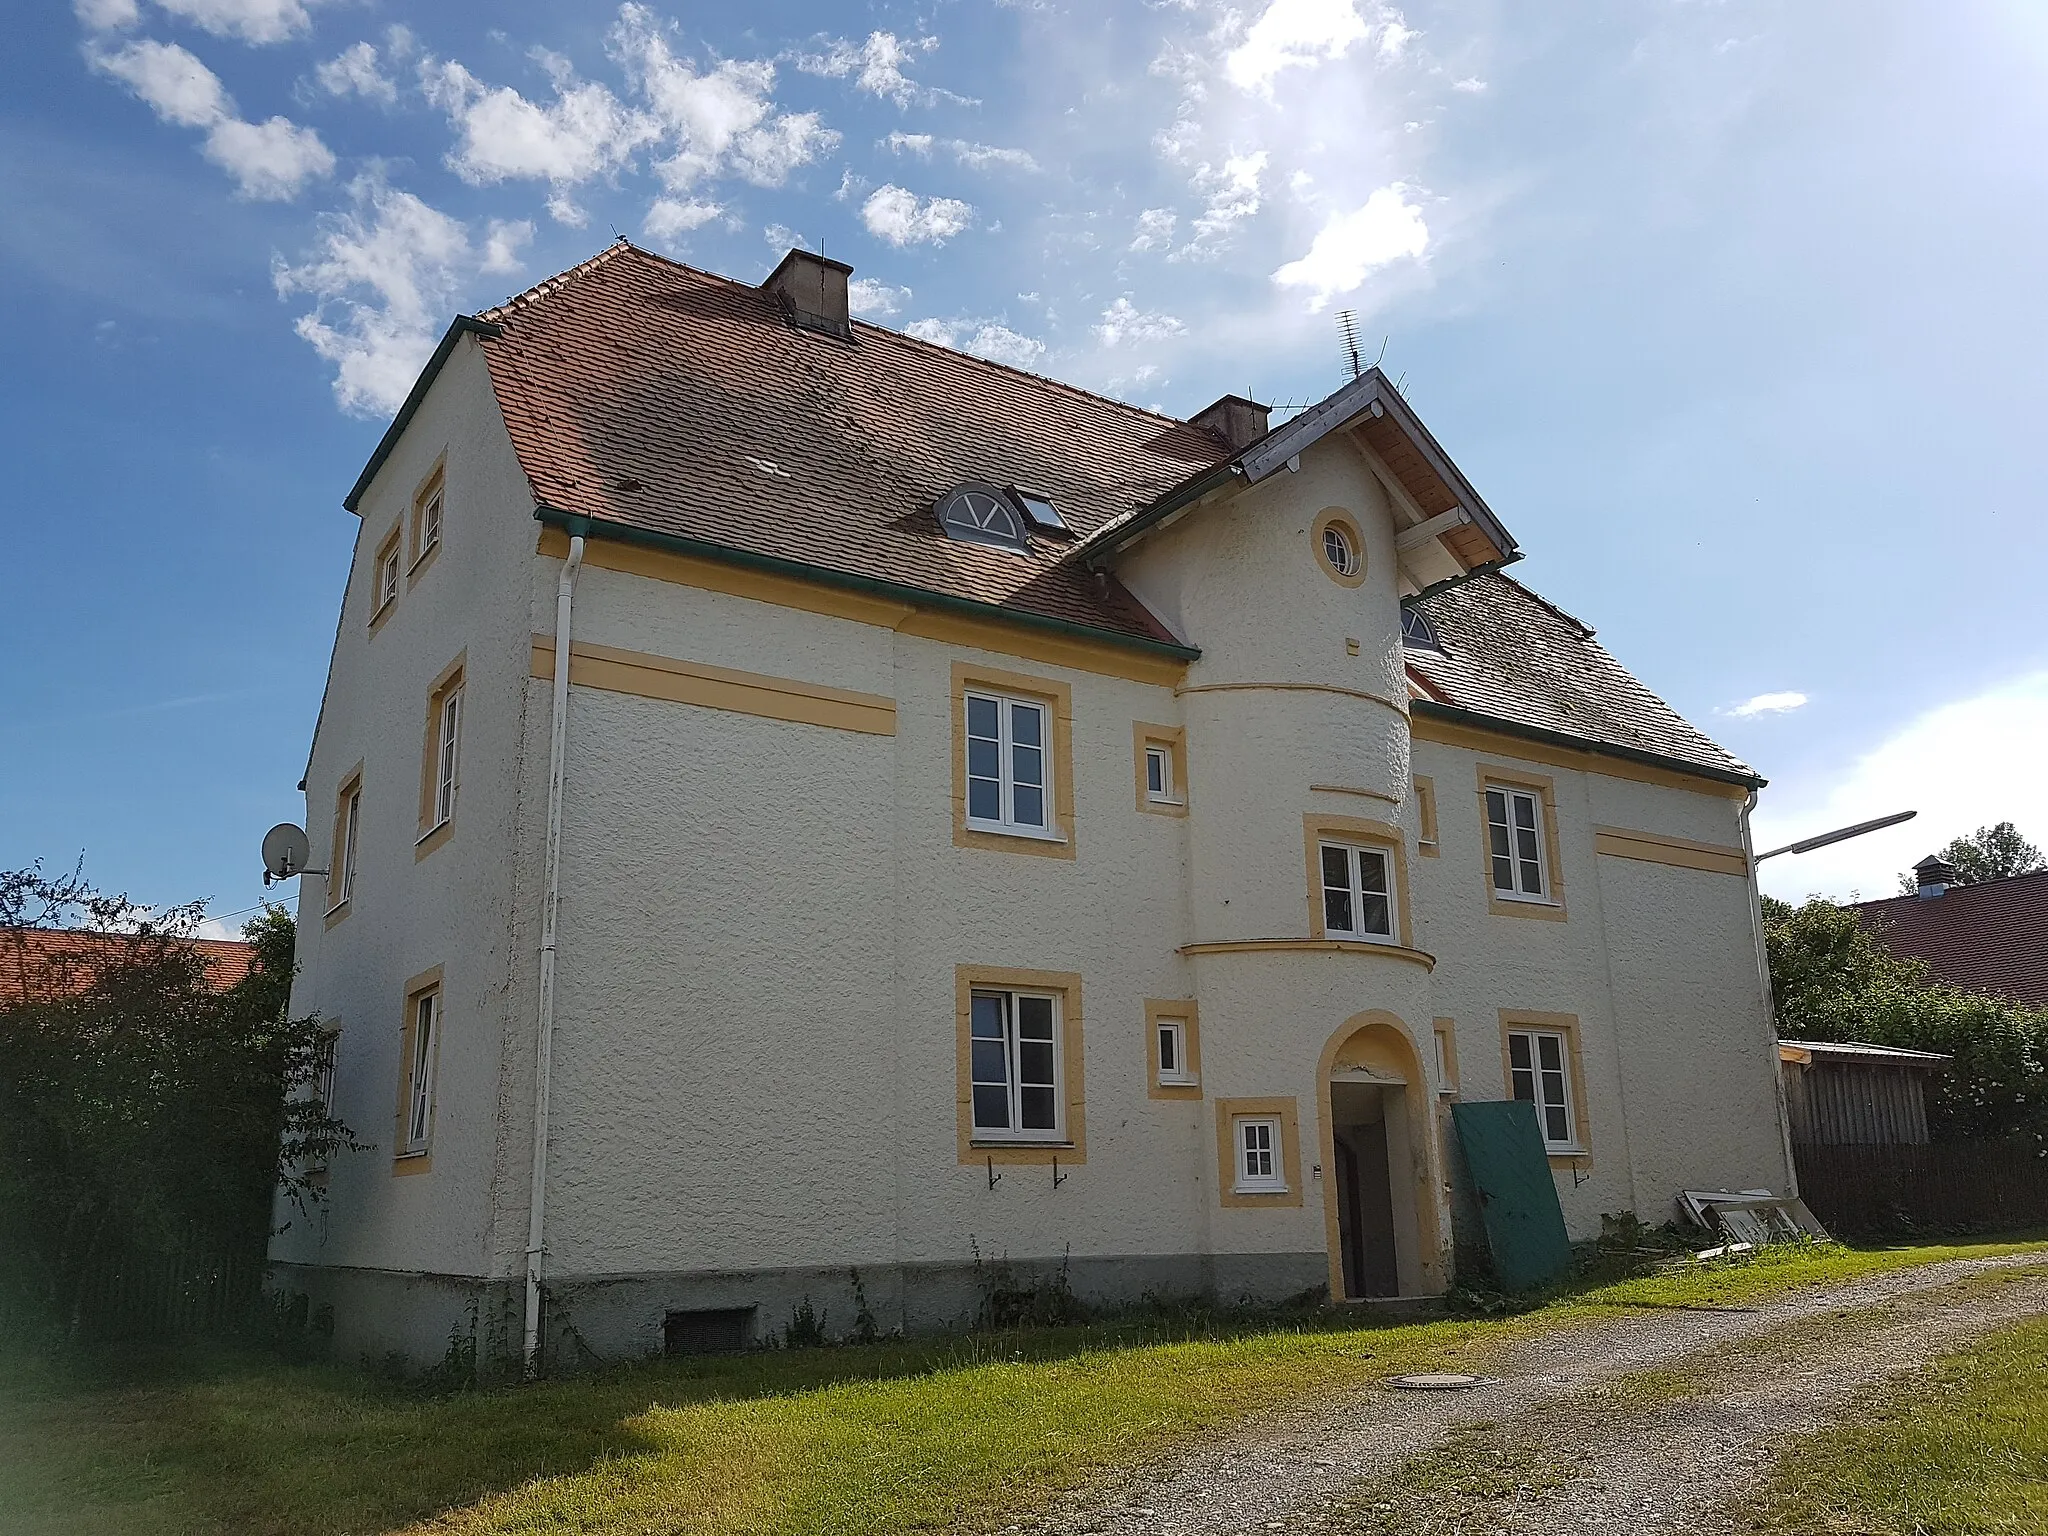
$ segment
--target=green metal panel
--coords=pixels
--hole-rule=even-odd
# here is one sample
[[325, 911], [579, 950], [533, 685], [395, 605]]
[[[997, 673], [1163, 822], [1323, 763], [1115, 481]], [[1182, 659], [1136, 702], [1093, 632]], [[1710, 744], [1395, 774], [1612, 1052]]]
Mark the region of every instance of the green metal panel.
[[1464, 1102], [1453, 1105], [1454, 1122], [1474, 1186], [1497, 1275], [1508, 1291], [1528, 1290], [1555, 1278], [1569, 1266], [1571, 1255], [1560, 1204], [1533, 1105], [1523, 1100]]

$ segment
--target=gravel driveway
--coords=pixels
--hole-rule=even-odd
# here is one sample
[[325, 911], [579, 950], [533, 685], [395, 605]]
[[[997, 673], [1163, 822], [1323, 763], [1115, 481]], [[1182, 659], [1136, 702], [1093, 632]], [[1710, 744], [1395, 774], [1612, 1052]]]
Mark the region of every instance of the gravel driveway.
[[1399, 1393], [1375, 1386], [1210, 1441], [1015, 1529], [1043, 1536], [1185, 1536], [1272, 1531], [1351, 1531], [1413, 1536], [1571, 1530], [1592, 1533], [1686, 1532], [1706, 1536], [1739, 1529], [1726, 1510], [1753, 1486], [1782, 1438], [1823, 1421], [1861, 1387], [1951, 1350], [1975, 1334], [2048, 1310], [2048, 1276], [1998, 1273], [2042, 1263], [2039, 1254], [1930, 1264], [1724, 1310], [1648, 1309], [1520, 1345], [1492, 1365], [1500, 1384], [1458, 1393]]

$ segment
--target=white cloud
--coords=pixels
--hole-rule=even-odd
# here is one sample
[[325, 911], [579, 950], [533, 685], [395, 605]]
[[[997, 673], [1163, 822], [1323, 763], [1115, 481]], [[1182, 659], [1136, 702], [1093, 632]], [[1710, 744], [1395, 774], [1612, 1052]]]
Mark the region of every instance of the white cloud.
[[1177, 224], [1177, 215], [1171, 210], [1163, 207], [1141, 210], [1136, 223], [1134, 236], [1129, 247], [1132, 252], [1166, 248], [1171, 244]]
[[1019, 333], [1002, 325], [991, 322], [980, 324], [965, 344], [963, 350], [986, 359], [1018, 368], [1030, 368], [1042, 359], [1047, 349], [1042, 341]]
[[395, 103], [397, 95], [396, 83], [381, 69], [377, 47], [366, 41], [358, 41], [335, 57], [316, 66], [314, 76], [321, 88], [335, 96], [357, 95], [388, 104]]
[[871, 193], [862, 206], [862, 219], [869, 232], [897, 247], [923, 243], [941, 243], [971, 227], [975, 209], [963, 201], [941, 197], [921, 198], [904, 188], [886, 183]]
[[192, 23], [217, 36], [233, 37], [252, 44], [270, 44], [286, 41], [307, 31], [312, 22], [306, 6], [299, 0], [155, 0], [162, 9]]
[[278, 115], [259, 124], [232, 119], [217, 124], [207, 135], [203, 154], [235, 178], [242, 196], [255, 200], [290, 200], [309, 181], [322, 179], [334, 172], [335, 157], [312, 129], [301, 127]]
[[837, 40], [822, 54], [797, 56], [797, 67], [804, 72], [830, 78], [853, 77], [856, 88], [905, 108], [916, 103], [945, 99], [972, 105], [972, 99], [916, 83], [905, 74], [902, 66], [938, 47], [938, 38], [928, 37], [906, 42], [892, 33], [877, 30], [858, 45], [849, 40]]
[[529, 221], [492, 220], [488, 227], [479, 267], [482, 273], [491, 274], [517, 272], [523, 264], [522, 252], [533, 236], [535, 226]]
[[1192, 235], [1187, 244], [1171, 254], [1170, 260], [1204, 260], [1216, 256], [1229, 239], [1236, 225], [1256, 214], [1262, 205], [1260, 181], [1269, 163], [1269, 153], [1263, 150], [1228, 157], [1219, 168], [1206, 163], [1197, 168], [1192, 183], [1208, 197], [1207, 207], [1191, 224]]
[[867, 319], [882, 319], [894, 316], [911, 297], [911, 290], [907, 287], [893, 286], [871, 278], [857, 277], [850, 280], [848, 286], [849, 306], [853, 313]]
[[1163, 340], [1184, 333], [1185, 327], [1177, 317], [1166, 313], [1141, 310], [1133, 304], [1129, 295], [1122, 295], [1102, 312], [1099, 323], [1092, 329], [1104, 346], [1115, 347], [1127, 341], [1144, 342]]
[[545, 179], [553, 191], [548, 210], [561, 222], [580, 226], [583, 216], [566, 197], [566, 189], [621, 168], [636, 149], [658, 138], [659, 127], [650, 116], [627, 108], [602, 84], [578, 82], [562, 61], [539, 55], [553, 78], [555, 100], [542, 107], [509, 87], [488, 88], [459, 62], [430, 63], [422, 68], [422, 85], [430, 102], [444, 111], [460, 137], [445, 159], [450, 168], [472, 185], [488, 185], [510, 179]]
[[1409, 43], [1420, 33], [1406, 26], [1399, 12], [1384, 12], [1375, 47], [1376, 54], [1384, 62], [1394, 62], [1403, 56]]
[[229, 117], [235, 110], [221, 81], [198, 58], [180, 46], [147, 40], [131, 43], [114, 52], [90, 51], [88, 57], [93, 67], [123, 82], [166, 123], [186, 127], [209, 127]]
[[74, 0], [74, 12], [81, 24], [91, 31], [106, 31], [123, 30], [138, 24], [140, 20], [140, 10], [136, 0]]
[[1483, 94], [1489, 89], [1487, 81], [1475, 77], [1465, 77], [1453, 83], [1452, 90], [1468, 94]]
[[343, 409], [359, 416], [389, 413], [401, 404], [457, 305], [458, 295], [478, 274], [510, 269], [532, 227], [520, 224], [492, 224], [479, 252], [462, 223], [371, 175], [350, 184], [351, 208], [323, 216], [317, 246], [297, 265], [274, 259], [272, 277], [279, 298], [308, 294], [316, 304], [294, 327], [322, 358], [336, 365], [335, 394]]
[[930, 133], [911, 134], [898, 130], [890, 133], [884, 143], [894, 153], [910, 152], [922, 158], [930, 158], [936, 140]]
[[1035, 172], [1040, 168], [1034, 156], [1022, 149], [998, 147], [960, 139], [940, 139], [929, 133], [908, 133], [898, 130], [890, 133], [883, 143], [891, 152], [912, 154], [930, 160], [936, 151], [942, 151], [966, 168], [979, 171], [996, 167]]
[[722, 216], [725, 211], [719, 204], [698, 199], [684, 199], [664, 197], [655, 199], [644, 218], [642, 229], [647, 238], [660, 242], [670, 242]]
[[1271, 279], [1280, 286], [1310, 289], [1310, 311], [1322, 310], [1333, 296], [1355, 292], [1370, 274], [1402, 258], [1420, 258], [1428, 247], [1428, 231], [1419, 209], [1406, 201], [1406, 187], [1399, 182], [1373, 192], [1364, 205], [1351, 213], [1332, 216], [1304, 256], [1277, 269]]
[[294, 197], [306, 182], [332, 174], [336, 160], [315, 132], [277, 116], [258, 124], [242, 120], [221, 82], [195, 55], [178, 46], [143, 39], [113, 51], [88, 49], [91, 66], [121, 81], [166, 124], [207, 130], [202, 153], [236, 180], [239, 195], [253, 200], [282, 200]]
[[1737, 718], [1748, 718], [1761, 715], [1790, 713], [1806, 705], [1809, 701], [1808, 696], [1802, 692], [1788, 690], [1762, 693], [1719, 712]]
[[1765, 790], [1755, 817], [1754, 844], [1761, 850], [1899, 810], [1916, 809], [1920, 815], [1909, 823], [1802, 855], [1784, 855], [1759, 865], [1760, 882], [1770, 893], [1794, 902], [1815, 891], [1843, 901], [1856, 892], [1866, 899], [1896, 895], [1898, 875], [1927, 853], [1980, 826], [2011, 819], [2036, 843], [2048, 842], [2048, 823], [2039, 814], [2041, 763], [2048, 758], [2048, 671], [2039, 671], [1928, 711], [1901, 727], [1850, 766], [1820, 765], [1811, 784], [1784, 778]]
[[1371, 28], [1357, 10], [1357, 0], [1274, 0], [1245, 33], [1243, 41], [1224, 58], [1226, 78], [1241, 89], [1270, 93], [1274, 78], [1284, 70], [1341, 57], [1354, 45], [1369, 38]]
[[705, 178], [734, 172], [761, 186], [780, 186], [796, 168], [836, 148], [840, 137], [815, 113], [777, 114], [771, 99], [775, 68], [766, 61], [722, 60], [702, 74], [669, 46], [673, 27], [664, 27], [646, 5], [627, 3], [608, 37], [608, 46], [660, 126], [668, 155], [654, 167], [670, 191], [686, 191]]

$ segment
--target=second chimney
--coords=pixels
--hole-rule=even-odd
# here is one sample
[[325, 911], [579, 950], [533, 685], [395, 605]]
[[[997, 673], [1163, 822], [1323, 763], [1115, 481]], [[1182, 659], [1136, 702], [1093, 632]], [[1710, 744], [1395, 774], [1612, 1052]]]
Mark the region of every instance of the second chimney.
[[1190, 424], [1222, 439], [1233, 452], [1240, 451], [1267, 435], [1270, 407], [1240, 396], [1226, 395], [1190, 418]]
[[848, 281], [853, 269], [850, 265], [798, 249], [791, 249], [760, 287], [775, 299], [791, 325], [844, 339], [851, 339]]
[[1913, 867], [1916, 880], [1916, 893], [1921, 900], [1941, 897], [1949, 887], [1958, 883], [1959, 873], [1954, 866], [1931, 854]]

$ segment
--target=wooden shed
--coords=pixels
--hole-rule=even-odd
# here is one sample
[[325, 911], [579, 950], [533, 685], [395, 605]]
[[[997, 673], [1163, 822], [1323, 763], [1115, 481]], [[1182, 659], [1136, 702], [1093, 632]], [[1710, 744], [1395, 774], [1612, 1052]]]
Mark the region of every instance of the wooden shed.
[[1779, 1053], [1791, 1138], [1794, 1146], [1835, 1145], [1918, 1145], [1928, 1143], [1924, 1088], [1927, 1076], [1950, 1058], [1944, 1055], [1856, 1042], [1820, 1042], [1780, 1040]]

